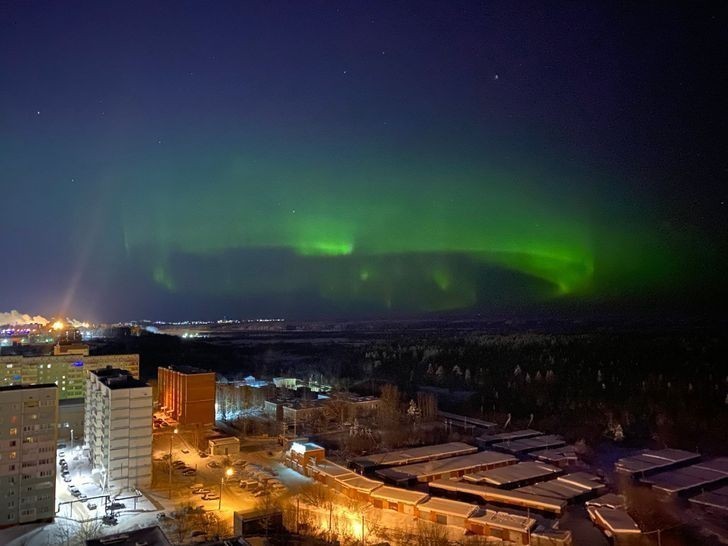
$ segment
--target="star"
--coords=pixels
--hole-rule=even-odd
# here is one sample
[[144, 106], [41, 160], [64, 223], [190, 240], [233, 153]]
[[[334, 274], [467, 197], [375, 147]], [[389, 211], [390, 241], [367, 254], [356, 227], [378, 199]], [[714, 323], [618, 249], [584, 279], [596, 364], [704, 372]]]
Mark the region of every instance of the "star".
[[499, 74], [495, 74], [493, 78], [494, 80], [498, 80], [499, 78]]
[[36, 115], [40, 115], [41, 112], [40, 111], [36, 111]]

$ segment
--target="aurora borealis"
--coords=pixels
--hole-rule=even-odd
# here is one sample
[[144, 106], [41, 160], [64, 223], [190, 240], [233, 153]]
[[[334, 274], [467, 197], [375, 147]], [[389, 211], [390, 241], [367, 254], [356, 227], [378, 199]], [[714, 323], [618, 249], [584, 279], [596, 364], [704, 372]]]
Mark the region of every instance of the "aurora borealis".
[[[79, 2], [66, 5], [16, 3], [0, 30], [0, 160], [3, 186], [2, 217], [7, 253], [15, 264], [2, 272], [4, 286], [33, 285], [32, 291], [4, 290], [0, 306], [103, 319], [278, 315], [312, 317], [460, 312], [599, 305], [674, 306], [724, 298], [725, 198], [726, 157], [719, 137], [721, 95], [713, 82], [714, 54], [723, 43], [725, 15], [667, 7], [629, 11], [581, 6], [553, 9], [477, 3], [194, 3], [164, 2], [106, 5]], [[668, 38], [677, 46], [669, 58], [655, 45]]]

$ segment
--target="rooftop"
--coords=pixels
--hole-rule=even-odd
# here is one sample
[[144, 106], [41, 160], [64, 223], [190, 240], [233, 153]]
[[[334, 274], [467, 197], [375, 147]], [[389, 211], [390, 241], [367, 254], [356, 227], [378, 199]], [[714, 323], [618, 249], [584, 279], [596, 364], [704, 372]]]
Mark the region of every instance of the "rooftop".
[[205, 374], [216, 373], [208, 370], [187, 365], [171, 365], [166, 367], [167, 369], [181, 373], [186, 375], [201, 374]]
[[390, 468], [386, 468], [375, 471], [378, 476], [395, 481], [401, 481], [459, 471], [464, 471], [482, 466], [499, 465], [509, 465], [516, 462], [516, 458], [511, 455], [487, 451], [483, 451], [459, 456], [433, 460]]
[[588, 511], [595, 523], [615, 534], [638, 534], [642, 532], [639, 527], [629, 514], [625, 510], [602, 507], [589, 507]]
[[358, 474], [353, 473], [352, 475], [345, 475], [336, 479], [346, 486], [362, 491], [371, 492], [383, 485], [383, 482], [367, 478]]
[[99, 381], [110, 389], [123, 389], [149, 387], [149, 385], [142, 381], [134, 378], [130, 372], [110, 366], [105, 368], [90, 371], [97, 377]]
[[565, 500], [526, 493], [515, 490], [504, 490], [489, 486], [447, 479], [439, 479], [428, 483], [431, 489], [440, 489], [445, 491], [466, 493], [481, 498], [487, 502], [490, 502], [557, 513], [561, 513], [567, 504]]
[[478, 438], [479, 442], [492, 443], [503, 441], [514, 440], [524, 438], [528, 438], [542, 435], [543, 433], [539, 431], [531, 429], [522, 429], [524, 430], [513, 431], [496, 434], [487, 434]]
[[414, 463], [425, 460], [439, 458], [443, 458], [477, 452], [477, 447], [461, 442], [451, 442], [442, 444], [409, 448], [395, 451], [373, 454], [352, 459], [350, 463], [364, 468], [371, 467], [381, 467], [402, 465]]
[[501, 487], [505, 487], [526, 481], [541, 479], [548, 479], [560, 473], [561, 469], [543, 463], [535, 462], [523, 462], [516, 464], [492, 469], [479, 472], [465, 477], [465, 480], [477, 483], [482, 483]]
[[566, 442], [561, 437], [554, 435], [542, 435], [529, 438], [524, 438], [493, 443], [491, 447], [512, 453], [525, 453], [530, 451], [541, 450], [555, 447], [564, 446]]
[[413, 504], [417, 504], [426, 500], [429, 498], [429, 494], [418, 491], [394, 487], [384, 485], [371, 493], [371, 497], [380, 499]]
[[605, 507], [614, 508], [626, 508], [626, 499], [623, 495], [619, 495], [614, 493], [607, 493], [597, 498], [590, 500], [586, 501], [587, 506]]
[[490, 510], [486, 510], [485, 514], [478, 516], [471, 517], [470, 521], [496, 527], [514, 530], [521, 532], [526, 532], [531, 529], [536, 525], [536, 520], [532, 518], [523, 516]]
[[424, 511], [432, 511], [444, 514], [462, 517], [469, 517], [479, 510], [477, 505], [443, 498], [433, 497], [418, 506], [418, 509]]
[[717, 489], [699, 494], [689, 499], [689, 502], [698, 505], [709, 508], [728, 512], [728, 485]]
[[[641, 481], [652, 486], [654, 488], [670, 494], [674, 494], [689, 490], [707, 486], [721, 481], [728, 480], [728, 469], [725, 468], [725, 464], [718, 459], [716, 463], [701, 463], [656, 474], [648, 478], [643, 478]], [[727, 461], [728, 458], [722, 458]]]
[[692, 462], [700, 458], [700, 454], [681, 450], [671, 449], [663, 449], [661, 450], [648, 450], [637, 455], [620, 459], [615, 464], [615, 468], [618, 472], [630, 474], [642, 473], [672, 466], [682, 463]]

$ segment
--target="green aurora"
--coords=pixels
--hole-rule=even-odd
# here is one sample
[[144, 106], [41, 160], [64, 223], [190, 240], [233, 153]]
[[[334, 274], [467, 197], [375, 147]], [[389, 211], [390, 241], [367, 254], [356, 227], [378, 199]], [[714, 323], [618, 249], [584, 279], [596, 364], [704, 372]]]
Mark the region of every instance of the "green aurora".
[[328, 162], [292, 161], [285, 168], [273, 161], [240, 157], [219, 162], [232, 166], [203, 173], [200, 169], [177, 170], [175, 183], [156, 183], [144, 203], [127, 202], [124, 209], [124, 240], [128, 255], [144, 263], [156, 285], [172, 293], [195, 293], [245, 299], [267, 294], [272, 297], [307, 294], [312, 300], [320, 298], [339, 308], [359, 307], [427, 311], [477, 308], [503, 298], [527, 301], [545, 301], [573, 298], [597, 298], [656, 286], [677, 275], [670, 251], [655, 243], [660, 236], [621, 211], [619, 217], [610, 217], [609, 206], [595, 207], [594, 203], [608, 201], [591, 183], [563, 183], [565, 174], [555, 175], [542, 168], [496, 168], [490, 165], [468, 165], [456, 169], [411, 161], [373, 161], [352, 172]]

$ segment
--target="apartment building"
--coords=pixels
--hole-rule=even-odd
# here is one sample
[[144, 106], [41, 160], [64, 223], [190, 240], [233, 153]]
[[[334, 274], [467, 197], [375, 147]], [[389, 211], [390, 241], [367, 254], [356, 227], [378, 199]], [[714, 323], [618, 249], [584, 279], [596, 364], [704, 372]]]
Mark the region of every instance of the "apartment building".
[[183, 425], [199, 425], [203, 426], [215, 424], [216, 373], [189, 366], [158, 367], [158, 396], [160, 408]]
[[55, 513], [56, 453], [58, 408], [58, 387], [54, 384], [0, 386], [0, 493], [0, 528], [18, 524], [52, 520]]
[[105, 368], [90, 372], [86, 390], [85, 403], [85, 441], [89, 448], [89, 452], [93, 466], [101, 471], [105, 486], [120, 489], [131, 489], [150, 486], [151, 480], [153, 395], [151, 387], [133, 376], [130, 372], [109, 366]]
[[54, 383], [59, 387], [59, 399], [64, 400], [84, 397], [86, 389], [86, 380], [90, 371], [110, 366], [128, 371], [135, 378], [139, 379], [139, 355], [134, 354], [116, 355], [88, 355], [88, 346], [79, 346], [86, 349], [81, 349], [77, 346], [73, 346], [74, 350], [55, 350], [53, 355], [31, 356], [0, 356], [0, 386], [7, 386], [21, 384], [31, 384]]

